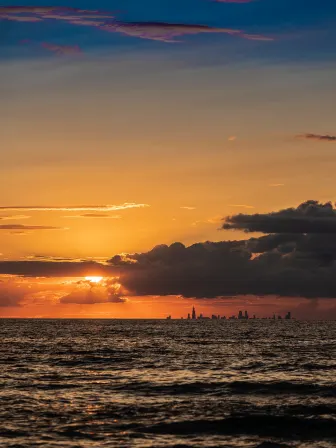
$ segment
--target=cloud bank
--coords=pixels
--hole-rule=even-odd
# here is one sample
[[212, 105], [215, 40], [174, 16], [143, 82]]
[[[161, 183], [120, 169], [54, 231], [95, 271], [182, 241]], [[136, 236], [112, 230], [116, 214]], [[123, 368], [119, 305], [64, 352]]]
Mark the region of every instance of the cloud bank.
[[[225, 219], [224, 228], [266, 233], [264, 236], [236, 241], [204, 242], [194, 244], [188, 247], [178, 242], [168, 245], [160, 245], [147, 252], [131, 254], [115, 255], [104, 264], [96, 262], [11, 261], [0, 262], [0, 273], [25, 276], [70, 277], [100, 276], [117, 278], [121, 286], [118, 292], [119, 296], [161, 296], [176, 295], [191, 298], [212, 298], [248, 295], [317, 298], [336, 298], [336, 210], [332, 204], [309, 200], [296, 207], [269, 213], [248, 215], [242, 214], [232, 216]], [[78, 293], [63, 300], [82, 300], [86, 303], [93, 301], [91, 292], [80, 299]]]
[[295, 208], [290, 208], [266, 214], [253, 214], [255, 215], [239, 214], [225, 218], [225, 222], [222, 227], [225, 230], [242, 230], [246, 232], [277, 233], [332, 233], [336, 233], [336, 211], [333, 207], [332, 203], [321, 204], [316, 201], [311, 200], [304, 203]]

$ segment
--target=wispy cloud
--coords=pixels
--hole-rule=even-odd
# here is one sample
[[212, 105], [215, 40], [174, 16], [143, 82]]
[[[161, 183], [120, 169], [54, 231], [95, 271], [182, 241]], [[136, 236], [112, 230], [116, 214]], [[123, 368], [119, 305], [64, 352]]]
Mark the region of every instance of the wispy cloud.
[[4, 225], [0, 225], [0, 230], [12, 230], [17, 231], [36, 230], [65, 230], [65, 228], [63, 227], [49, 226], [37, 225], [33, 225], [29, 226], [18, 224], [8, 224]]
[[[83, 26], [94, 27], [107, 32], [115, 32], [134, 37], [170, 43], [174, 43], [178, 42], [175, 38], [179, 36], [206, 33], [222, 33], [252, 40], [274, 40], [270, 37], [251, 34], [242, 30], [194, 24], [159, 22], [126, 22], [115, 20], [115, 16], [102, 11], [97, 11], [83, 10], [76, 8], [46, 7], [0, 7], [0, 19], [4, 20], [20, 22], [37, 22], [53, 20], [62, 21], [75, 26]], [[53, 46], [49, 49], [60, 54], [70, 54], [74, 54], [72, 47], [61, 46], [57, 49]], [[244, 1], [236, 1], [233, 3], [247, 3]]]
[[222, 217], [220, 216], [215, 216], [205, 220], [199, 220], [192, 223], [192, 226], [196, 226], [201, 224], [213, 224], [220, 223], [222, 221]]
[[51, 205], [43, 206], [22, 206], [18, 205], [14, 206], [0, 206], [0, 210], [9, 211], [92, 211], [103, 212], [123, 210], [137, 208], [142, 208], [149, 207], [149, 204], [128, 203], [124, 203], [119, 205], [90, 205], [68, 206], [49, 206]]
[[191, 210], [195, 210], [196, 208], [197, 207], [189, 206], [182, 206], [179, 208], [183, 209], [191, 211]]
[[86, 214], [76, 215], [64, 216], [64, 218], [83, 218], [102, 219], [106, 218], [107, 219], [120, 219], [122, 218], [121, 215], [110, 215], [95, 213], [88, 213]]
[[140, 38], [155, 40], [166, 42], [177, 42], [173, 39], [178, 36], [204, 33], [225, 33], [233, 35], [241, 33], [241, 31], [227, 28], [213, 27], [202, 25], [178, 24], [162, 22], [112, 22], [100, 27], [103, 30], [111, 32], [117, 32]]
[[308, 140], [314, 140], [328, 142], [336, 142], [336, 136], [332, 135], [325, 135], [309, 133], [307, 133], [305, 134], [297, 135], [296, 138]]
[[251, 205], [241, 204], [228, 204], [229, 207], [245, 208], [250, 209], [254, 209], [255, 207]]
[[256, 34], [242, 33], [238, 36], [249, 40], [264, 41], [274, 41], [274, 38], [270, 36], [260, 35]]
[[81, 51], [78, 45], [71, 46], [67, 45], [57, 45], [46, 42], [45, 42], [41, 44], [42, 47], [49, 51], [58, 55], [68, 55], [79, 54], [82, 52]]
[[273, 184], [269, 184], [269, 187], [281, 187], [285, 185], [286, 184], [280, 183], [275, 183]]
[[[36, 44], [39, 46], [59, 56], [68, 55], [80, 54], [82, 53], [80, 47], [77, 45], [61, 45], [53, 44], [49, 42], [43, 42], [40, 44]], [[28, 44], [35, 45], [35, 43], [28, 39], [25, 39], [19, 42], [22, 44]]]
[[29, 219], [30, 217], [31, 216], [23, 215], [7, 215], [1, 216], [0, 214], [0, 219], [1, 221], [6, 220], [16, 220]]

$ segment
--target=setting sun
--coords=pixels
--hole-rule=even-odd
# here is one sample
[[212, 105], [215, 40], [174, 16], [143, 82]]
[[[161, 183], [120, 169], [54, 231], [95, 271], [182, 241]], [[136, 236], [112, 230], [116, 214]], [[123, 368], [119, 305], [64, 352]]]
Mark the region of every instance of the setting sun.
[[99, 283], [103, 278], [104, 277], [94, 276], [88, 276], [84, 278], [86, 279], [85, 280], [89, 281], [93, 283]]

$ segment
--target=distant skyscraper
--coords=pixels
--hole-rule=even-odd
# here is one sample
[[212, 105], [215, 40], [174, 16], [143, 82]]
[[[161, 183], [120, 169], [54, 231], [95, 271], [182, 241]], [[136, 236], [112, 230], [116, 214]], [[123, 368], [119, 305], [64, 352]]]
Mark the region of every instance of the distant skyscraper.
[[192, 319], [195, 320], [196, 318], [196, 314], [195, 307], [193, 307], [192, 312]]
[[186, 319], [190, 320], [191, 316], [190, 318], [190, 313], [188, 313], [188, 318]]
[[245, 319], [249, 319], [248, 313], [245, 309], [245, 316], [244, 314]]
[[238, 315], [238, 319], [243, 319], [243, 314], [241, 310], [240, 310]]
[[288, 312], [285, 317], [285, 319], [290, 320], [291, 318], [291, 312]]

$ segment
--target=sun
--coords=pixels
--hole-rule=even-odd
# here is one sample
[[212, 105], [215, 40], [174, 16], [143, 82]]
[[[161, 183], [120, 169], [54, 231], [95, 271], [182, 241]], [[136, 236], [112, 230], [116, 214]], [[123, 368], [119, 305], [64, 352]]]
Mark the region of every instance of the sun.
[[94, 276], [86, 276], [85, 279], [86, 280], [92, 283], [99, 283], [103, 278], [104, 277]]

